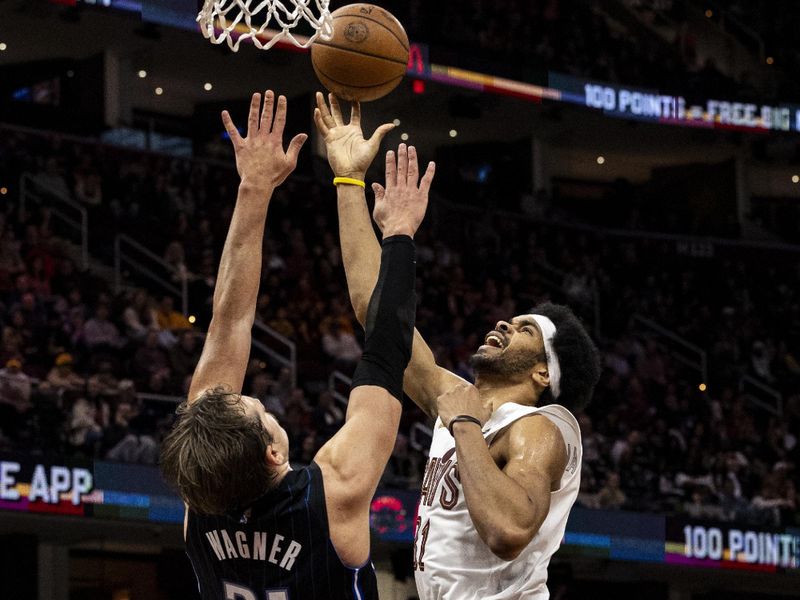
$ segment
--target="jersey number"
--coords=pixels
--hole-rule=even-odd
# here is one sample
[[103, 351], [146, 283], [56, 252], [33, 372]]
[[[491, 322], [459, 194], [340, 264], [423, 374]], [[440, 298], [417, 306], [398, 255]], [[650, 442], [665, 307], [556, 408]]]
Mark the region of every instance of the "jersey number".
[[430, 520], [427, 520], [423, 526], [421, 526], [421, 517], [417, 517], [416, 524], [416, 530], [414, 542], [413, 565], [414, 570], [424, 571], [424, 563], [423, 558], [430, 528]]
[[[225, 596], [225, 600], [259, 600], [255, 592], [246, 587], [231, 583], [225, 582], [224, 590]], [[288, 590], [282, 589], [265, 590], [265, 596], [266, 600], [289, 600]]]

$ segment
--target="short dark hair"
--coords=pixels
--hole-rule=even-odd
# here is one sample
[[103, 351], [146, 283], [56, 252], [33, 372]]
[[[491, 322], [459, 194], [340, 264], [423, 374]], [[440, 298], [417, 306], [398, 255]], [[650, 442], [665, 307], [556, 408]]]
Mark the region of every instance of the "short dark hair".
[[573, 412], [581, 410], [590, 400], [601, 373], [601, 364], [599, 351], [581, 322], [568, 306], [546, 302], [531, 309], [531, 313], [548, 317], [557, 329], [552, 343], [553, 349], [558, 357], [561, 373], [559, 398], [554, 398], [550, 388], [546, 389], [540, 398], [538, 405], [561, 404]]
[[173, 486], [190, 509], [200, 514], [223, 515], [246, 507], [269, 490], [276, 475], [265, 460], [266, 452], [273, 439], [257, 416], [248, 415], [239, 396], [223, 386], [208, 390], [192, 403], [185, 401], [178, 407], [176, 423], [162, 444], [160, 466], [165, 479]]

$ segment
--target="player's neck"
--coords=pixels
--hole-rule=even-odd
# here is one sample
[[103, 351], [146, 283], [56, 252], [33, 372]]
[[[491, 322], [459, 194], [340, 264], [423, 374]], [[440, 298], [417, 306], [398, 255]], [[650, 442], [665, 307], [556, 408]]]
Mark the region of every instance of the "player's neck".
[[285, 476], [292, 470], [288, 459], [286, 462], [276, 467], [276, 476], [274, 482], [275, 487], [280, 484]]
[[514, 403], [531, 406], [536, 406], [538, 399], [538, 395], [531, 381], [509, 382], [507, 378], [501, 379], [497, 379], [482, 377], [478, 377], [474, 383], [479, 392], [484, 406], [490, 406], [493, 412], [505, 403]]

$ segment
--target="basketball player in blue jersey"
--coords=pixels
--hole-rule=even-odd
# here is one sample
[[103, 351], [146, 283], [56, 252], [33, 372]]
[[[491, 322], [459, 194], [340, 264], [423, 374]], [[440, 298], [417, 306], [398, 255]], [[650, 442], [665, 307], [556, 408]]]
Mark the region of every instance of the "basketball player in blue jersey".
[[185, 540], [203, 600], [376, 600], [377, 584], [370, 558], [369, 505], [393, 447], [400, 418], [403, 372], [410, 358], [415, 306], [415, 254], [413, 236], [425, 213], [433, 169], [421, 179], [403, 162], [395, 166], [401, 175], [387, 183], [385, 197], [374, 210], [384, 229], [379, 270], [369, 303], [364, 354], [355, 371], [345, 424], [321, 449], [310, 466], [299, 470], [290, 469], [287, 433], [256, 399], [240, 395], [248, 359], [261, 269], [261, 252], [266, 216], [272, 192], [293, 170], [306, 135], [297, 135], [284, 152], [282, 138], [286, 117], [286, 99], [267, 92], [260, 113], [260, 93], [252, 97], [246, 138], [241, 136], [225, 111], [222, 118], [232, 141], [241, 184], [221, 260], [213, 301], [213, 316], [186, 402], [179, 407], [176, 424], [163, 443], [161, 466], [167, 480], [176, 487], [186, 505]]
[[[421, 335], [415, 331], [412, 356], [404, 379], [404, 390], [436, 423], [421, 491], [414, 550], [414, 567], [419, 595], [422, 600], [544, 600], [550, 596], [546, 586], [547, 566], [563, 537], [568, 516], [579, 490], [582, 453], [579, 426], [573, 414], [589, 400], [600, 373], [598, 352], [580, 322], [567, 307], [544, 303], [527, 314], [498, 322], [471, 359], [476, 376], [474, 387], [439, 365]], [[341, 248], [352, 304], [360, 321], [366, 319], [369, 295], [379, 272], [380, 250], [369, 220], [364, 189], [339, 187], [338, 200]], [[314, 119], [326, 142], [329, 162], [335, 175], [362, 179], [377, 151], [373, 140], [364, 140], [360, 125], [360, 107], [353, 106], [350, 123], [345, 123], [336, 99], [330, 96], [329, 107], [318, 93]], [[396, 162], [416, 164], [416, 150], [401, 144], [396, 158], [391, 151], [386, 160], [386, 182], [398, 176]], [[377, 204], [389, 192], [378, 184], [373, 184]]]

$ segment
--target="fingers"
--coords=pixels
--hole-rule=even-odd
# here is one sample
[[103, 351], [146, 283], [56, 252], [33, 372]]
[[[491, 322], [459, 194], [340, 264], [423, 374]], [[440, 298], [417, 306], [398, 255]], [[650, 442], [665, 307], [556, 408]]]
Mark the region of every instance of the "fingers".
[[428, 194], [434, 178], [436, 166], [434, 161], [429, 162], [429, 163], [425, 173], [420, 181], [419, 190], [427, 195]]
[[264, 98], [264, 104], [261, 115], [260, 128], [261, 132], [268, 134], [272, 125], [274, 106], [274, 92], [271, 90], [266, 90]]
[[370, 139], [369, 142], [373, 147], [377, 147], [388, 133], [395, 128], [395, 124], [385, 124], [378, 127]]
[[227, 110], [222, 112], [222, 120], [225, 128], [228, 134], [234, 145], [234, 146], [238, 146], [242, 141], [241, 136], [234, 124], [230, 115]]
[[343, 125], [343, 121], [342, 116], [341, 109], [337, 99], [334, 94], [330, 93], [329, 98], [331, 113], [334, 121], [337, 126]]
[[281, 94], [278, 99], [276, 111], [273, 124], [272, 133], [280, 138], [283, 134], [286, 121], [287, 107], [287, 98]]
[[375, 195], [376, 202], [380, 202], [384, 199], [386, 191], [381, 185], [377, 183], [372, 183], [372, 189]]
[[308, 138], [308, 134], [301, 133], [294, 137], [289, 144], [286, 155], [287, 155], [287, 159], [293, 168], [296, 166], [300, 150]]
[[320, 92], [316, 92], [316, 96], [317, 110], [319, 110], [321, 119], [328, 129], [334, 128], [336, 124], [331, 114], [328, 106], [325, 101], [324, 95]]
[[356, 100], [351, 103], [351, 111], [350, 124], [352, 124], [360, 126], [361, 119], [361, 115], [360, 102]]
[[315, 108], [314, 111], [314, 116], [313, 116], [315, 123], [323, 138], [327, 137], [328, 133], [330, 130], [323, 120], [322, 114], [319, 108]]
[[261, 101], [261, 97], [260, 93], [254, 93], [251, 99], [251, 102], [248, 120], [248, 126], [247, 137], [254, 136], [258, 133], [259, 117], [259, 110]]
[[397, 171], [395, 155], [394, 151], [388, 151], [386, 155], [385, 178], [387, 190], [388, 189], [396, 186], [397, 182]]
[[419, 177], [418, 159], [416, 149], [413, 145], [408, 148], [408, 164], [407, 185], [417, 188]]
[[408, 162], [408, 152], [406, 144], [400, 144], [398, 148], [397, 165], [397, 186], [404, 186], [407, 184]]

